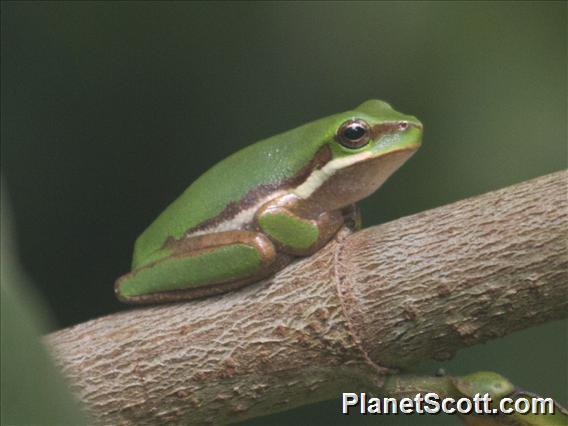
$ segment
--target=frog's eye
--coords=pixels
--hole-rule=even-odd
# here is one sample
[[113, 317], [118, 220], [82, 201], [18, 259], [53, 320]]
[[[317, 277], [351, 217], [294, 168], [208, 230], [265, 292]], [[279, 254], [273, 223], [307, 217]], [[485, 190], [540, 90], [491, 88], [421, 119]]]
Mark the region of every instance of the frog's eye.
[[345, 122], [338, 128], [336, 136], [337, 139], [340, 144], [347, 148], [354, 149], [360, 148], [368, 144], [371, 138], [371, 129], [367, 122], [359, 119], [349, 120]]

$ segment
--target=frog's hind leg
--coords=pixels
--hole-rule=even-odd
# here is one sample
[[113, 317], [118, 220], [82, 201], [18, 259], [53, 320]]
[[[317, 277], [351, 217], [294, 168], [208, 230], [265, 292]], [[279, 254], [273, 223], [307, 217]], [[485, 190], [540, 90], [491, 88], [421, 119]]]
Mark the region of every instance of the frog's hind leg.
[[230, 231], [204, 235], [170, 243], [169, 247], [172, 251], [169, 256], [149, 264], [119, 278], [114, 286], [118, 299], [128, 303], [151, 303], [172, 302], [224, 293], [247, 285], [266, 277], [282, 268], [292, 260], [290, 256], [278, 254], [272, 242], [264, 234], [250, 231]]

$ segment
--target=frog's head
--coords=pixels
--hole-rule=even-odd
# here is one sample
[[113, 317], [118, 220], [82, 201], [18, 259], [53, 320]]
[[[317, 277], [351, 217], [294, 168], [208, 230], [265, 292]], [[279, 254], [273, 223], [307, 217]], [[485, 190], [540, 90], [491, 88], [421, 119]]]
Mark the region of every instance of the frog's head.
[[330, 159], [321, 168], [314, 170], [306, 180], [294, 190], [297, 196], [319, 204], [323, 210], [331, 210], [341, 208], [364, 198], [372, 193], [420, 147], [423, 128], [419, 120], [414, 117], [397, 112], [388, 103], [377, 100], [368, 100], [353, 110], [335, 115], [328, 121], [327, 135], [324, 148]]

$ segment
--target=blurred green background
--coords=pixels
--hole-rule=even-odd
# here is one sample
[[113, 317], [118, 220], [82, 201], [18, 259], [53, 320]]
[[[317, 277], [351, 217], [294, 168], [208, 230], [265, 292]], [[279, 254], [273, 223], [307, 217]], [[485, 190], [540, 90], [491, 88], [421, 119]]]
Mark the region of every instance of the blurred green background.
[[[370, 97], [387, 100], [401, 111], [418, 116], [425, 125], [424, 147], [376, 194], [361, 203], [365, 225], [373, 225], [566, 168], [567, 162], [566, 88], [567, 2], [417, 2], [209, 3], [3, 2], [1, 12], [1, 164], [9, 195], [19, 255], [23, 268], [52, 312], [59, 328], [128, 308], [115, 300], [112, 288], [115, 278], [129, 269], [132, 245], [137, 235], [194, 179], [227, 155], [255, 141], [314, 119], [351, 108]], [[443, 364], [449, 372], [459, 374], [482, 369], [496, 370], [524, 388], [555, 397], [566, 405], [568, 393], [567, 322], [555, 322], [460, 352], [454, 360]], [[455, 418], [407, 418], [340, 417], [339, 399], [250, 422], [319, 423], [370, 424], [379, 420], [386, 424], [459, 424]], [[421, 369], [432, 373], [439, 364], [427, 363]]]

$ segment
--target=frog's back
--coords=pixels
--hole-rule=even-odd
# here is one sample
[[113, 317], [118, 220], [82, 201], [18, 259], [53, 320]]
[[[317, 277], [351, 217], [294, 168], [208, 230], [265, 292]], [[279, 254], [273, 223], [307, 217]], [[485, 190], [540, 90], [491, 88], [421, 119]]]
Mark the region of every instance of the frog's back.
[[189, 231], [197, 228], [222, 214], [230, 204], [236, 212], [240, 201], [261, 185], [276, 185], [297, 174], [310, 163], [318, 150], [330, 135], [326, 119], [321, 119], [246, 147], [218, 163], [192, 183], [138, 238], [135, 245], [133, 260], [133, 269], [168, 254], [161, 251], [168, 238], [179, 239]]

